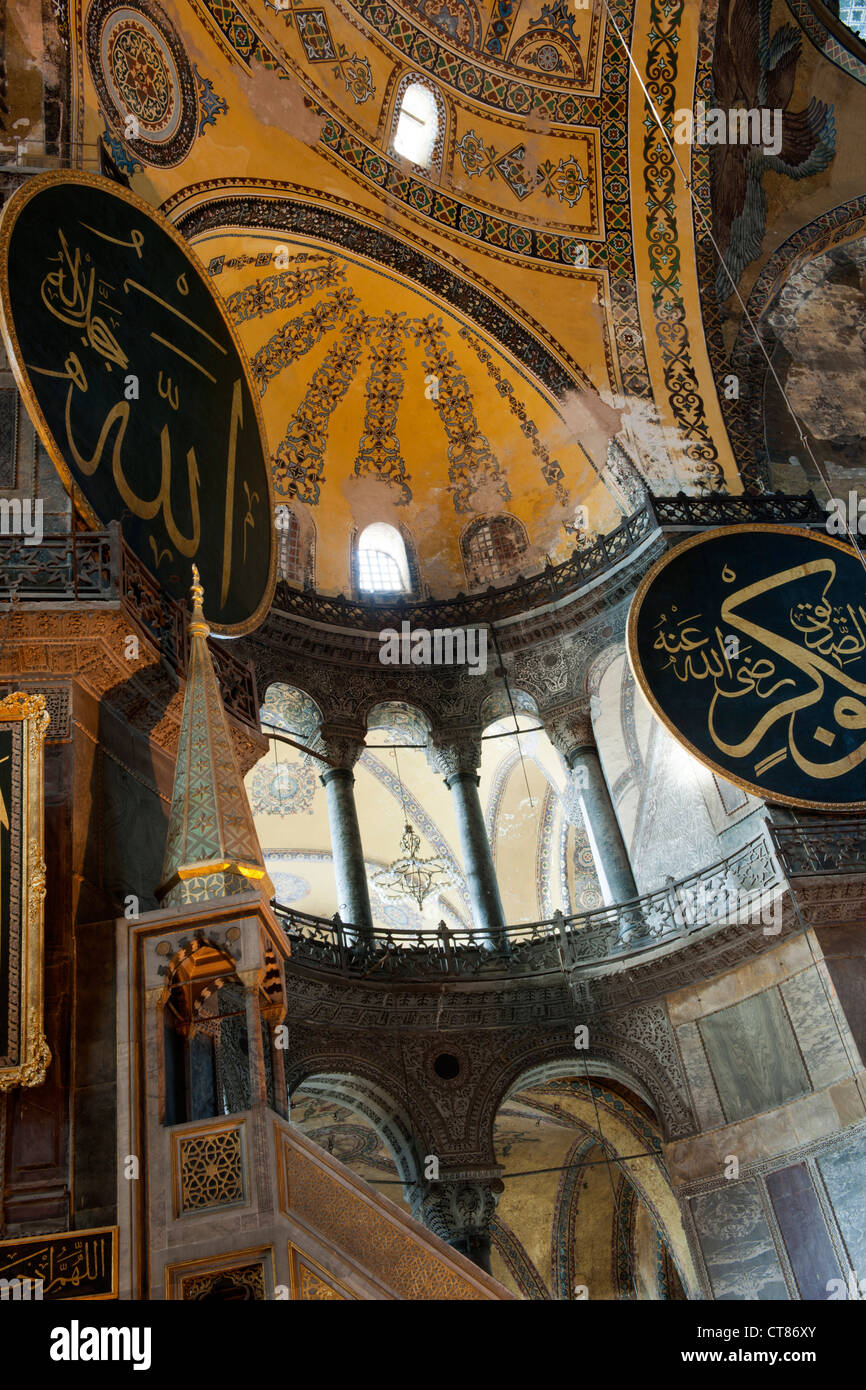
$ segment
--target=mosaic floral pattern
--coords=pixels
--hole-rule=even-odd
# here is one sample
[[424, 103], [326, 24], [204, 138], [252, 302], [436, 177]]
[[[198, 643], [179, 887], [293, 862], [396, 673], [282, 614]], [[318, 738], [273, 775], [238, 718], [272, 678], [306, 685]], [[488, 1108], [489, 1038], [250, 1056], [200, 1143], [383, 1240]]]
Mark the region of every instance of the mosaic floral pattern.
[[212, 80], [200, 74], [197, 65], [194, 65], [194, 72], [198, 88], [198, 96], [201, 115], [198, 131], [199, 135], [203, 134], [207, 125], [216, 125], [216, 117], [227, 112], [229, 108], [225, 99], [217, 94], [214, 90]]
[[303, 399], [274, 457], [275, 494], [286, 499], [295, 498], [311, 505], [318, 503], [324, 475], [325, 455], [330, 417], [348, 391], [359, 365], [363, 346], [368, 339], [370, 320], [362, 313], [355, 313], [348, 319], [337, 342], [311, 378]]
[[305, 743], [314, 737], [321, 723], [321, 713], [312, 698], [295, 687], [281, 683], [274, 683], [268, 689], [260, 713], [262, 724], [271, 724], [297, 737], [299, 742]]
[[113, 129], [136, 158], [154, 166], [167, 167], [180, 163], [188, 154], [200, 124], [196, 79], [176, 30], [156, 0], [130, 0], [122, 6], [114, 0], [92, 0], [86, 19], [86, 53], [100, 105]]
[[307, 763], [287, 760], [276, 763], [266, 759], [255, 768], [248, 784], [248, 790], [251, 809], [254, 815], [313, 815], [313, 799], [318, 786], [315, 769]]
[[333, 257], [314, 257], [301, 253], [295, 259], [299, 262], [322, 259], [322, 265], [296, 265], [254, 282], [227, 296], [225, 300], [225, 308], [236, 325], [278, 311], [289, 309], [315, 293], [336, 288], [345, 282], [345, 267]]
[[363, 431], [354, 465], [355, 477], [371, 475], [387, 482], [399, 491], [398, 503], [408, 503], [412, 496], [406, 464], [396, 432], [398, 410], [402, 396], [406, 361], [404, 342], [411, 329], [404, 313], [386, 313], [378, 322], [378, 337], [370, 346], [370, 369], [366, 387], [366, 407]]
[[503, 500], [510, 500], [511, 493], [504, 473], [485, 436], [480, 432], [474, 412], [471, 392], [454, 356], [445, 343], [446, 334], [441, 319], [435, 320], [432, 315], [415, 322], [415, 341], [424, 347], [424, 371], [437, 377], [439, 385], [438, 399], [431, 401], [440, 417], [448, 437], [449, 490], [457, 513], [470, 512], [472, 493], [484, 485], [493, 484]]

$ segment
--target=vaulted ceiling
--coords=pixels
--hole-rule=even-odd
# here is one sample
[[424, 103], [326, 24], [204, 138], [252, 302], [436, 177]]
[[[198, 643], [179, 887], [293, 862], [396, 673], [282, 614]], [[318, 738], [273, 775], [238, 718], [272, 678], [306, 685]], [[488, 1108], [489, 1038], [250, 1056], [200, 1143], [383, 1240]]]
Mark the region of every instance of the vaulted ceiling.
[[[685, 147], [696, 207], [646, 104], [643, 81], [670, 131], [675, 112], [712, 97], [714, 51], [736, 77], [732, 100], [743, 100], [743, 5], [713, 0], [399, 0], [73, 0], [71, 7], [72, 135], [85, 151], [101, 142], [134, 191], [163, 209], [190, 240], [228, 303], [257, 374], [278, 490], [317, 532], [317, 585], [332, 592], [349, 588], [351, 532], [371, 518], [403, 522], [417, 545], [423, 582], [440, 595], [466, 586], [458, 539], [472, 517], [505, 510], [521, 519], [530, 537], [526, 570], [572, 550], [576, 515], [588, 533], [610, 530], [634, 505], [641, 477], [659, 492], [701, 486], [740, 488], [748, 431], [728, 435], [737, 408], [721, 392], [727, 328], [718, 295], [729, 289], [704, 231], [716, 210], [734, 271], [746, 283], [780, 239], [767, 222], [799, 225], [791, 204], [802, 202], [805, 219], [834, 204], [827, 168], [850, 182], [853, 138], [832, 114], [859, 102], [863, 84], [851, 72], [830, 78], [779, 0], [760, 11], [785, 65], [753, 79], [776, 84], [787, 124], [781, 163], [714, 165], [707, 147]], [[439, 132], [429, 169], [413, 166], [392, 148], [400, 100], [409, 81], [427, 83], [438, 105]], [[608, 454], [615, 435], [638, 471]], [[814, 87], [823, 98], [816, 116], [803, 117]]]

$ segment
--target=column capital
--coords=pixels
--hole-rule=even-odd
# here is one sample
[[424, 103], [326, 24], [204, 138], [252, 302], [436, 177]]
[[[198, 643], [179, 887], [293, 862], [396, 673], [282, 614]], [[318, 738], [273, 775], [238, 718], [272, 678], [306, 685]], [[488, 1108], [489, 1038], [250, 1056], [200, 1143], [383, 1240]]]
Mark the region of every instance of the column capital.
[[452, 733], [433, 733], [428, 741], [427, 762], [444, 777], [446, 781], [458, 775], [477, 776], [481, 758], [481, 744], [480, 733], [460, 731]]
[[444, 1174], [440, 1180], [430, 1182], [413, 1201], [413, 1215], [431, 1231], [449, 1244], [464, 1249], [471, 1254], [479, 1246], [489, 1245], [490, 1225], [499, 1197], [504, 1190], [504, 1185], [500, 1178]]
[[572, 761], [582, 749], [596, 749], [596, 744], [593, 726], [591, 700], [587, 698], [543, 712], [541, 716], [547, 733], [554, 746], [564, 759], [567, 765], [571, 768]]
[[[351, 771], [364, 749], [365, 731], [358, 726], [329, 723], [322, 723], [310, 741], [310, 746], [328, 757], [331, 761], [333, 767]], [[328, 771], [327, 765], [319, 763], [319, 769], [322, 774]]]

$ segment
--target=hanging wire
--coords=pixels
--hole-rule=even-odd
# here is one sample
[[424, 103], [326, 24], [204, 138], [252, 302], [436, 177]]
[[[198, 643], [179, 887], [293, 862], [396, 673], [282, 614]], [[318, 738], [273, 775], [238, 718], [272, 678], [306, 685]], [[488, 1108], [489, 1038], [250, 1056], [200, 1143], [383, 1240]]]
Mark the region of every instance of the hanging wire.
[[529, 800], [530, 808], [535, 812], [535, 805], [529, 784], [527, 771], [521, 743], [516, 711], [506, 670], [503, 661], [494, 624], [490, 621], [488, 625], [492, 636], [498, 664], [503, 676], [503, 680], [513, 721], [515, 726], [514, 735], [516, 739], [519, 757]]
[[[799, 437], [814, 466], [816, 473], [825, 487], [829, 498], [833, 499], [833, 488], [817, 460], [797, 415], [774, 366], [757, 326], [749, 311], [712, 231], [711, 226], [692, 189], [691, 182], [682, 166], [666, 130], [659, 112], [647, 88], [629, 45], [611, 11], [608, 0], [600, 0], [611, 26], [628, 58], [629, 63], [642, 89], [648, 106], [682, 179], [692, 205], [704, 231], [712, 245], [721, 266], [730, 283], [746, 322], [766, 362], [770, 373], [795, 426]], [[846, 516], [844, 522], [847, 535], [862, 565], [866, 570], [866, 557], [860, 548]]]

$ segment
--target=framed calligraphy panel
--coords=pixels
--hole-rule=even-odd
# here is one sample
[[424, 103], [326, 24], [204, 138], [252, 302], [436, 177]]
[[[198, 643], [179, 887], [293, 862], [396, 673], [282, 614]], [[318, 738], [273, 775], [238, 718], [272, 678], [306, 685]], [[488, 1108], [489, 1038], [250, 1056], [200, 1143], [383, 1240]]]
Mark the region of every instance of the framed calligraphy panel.
[[43, 853], [43, 766], [44, 736], [50, 720], [43, 697], [15, 691], [0, 701], [0, 1091], [42, 1084], [52, 1056], [43, 1034], [43, 903], [45, 891], [45, 867]]
[[251, 389], [247, 362], [234, 329], [196, 257], [169, 222], [135, 195], [98, 175], [58, 170], [28, 180], [5, 205], [0, 223], [0, 306], [4, 338], [15, 376], [32, 419], [80, 512], [93, 527], [119, 520], [126, 542], [172, 597], [187, 602], [192, 562], [197, 563], [205, 591], [206, 616], [215, 633], [246, 633], [263, 620], [273, 597], [276, 565], [272, 476], [258, 400]]
[[23, 1238], [0, 1243], [0, 1283], [7, 1298], [18, 1300], [95, 1300], [116, 1298], [118, 1293], [118, 1227], [105, 1227], [78, 1231]]
[[680, 744], [711, 769], [752, 794], [771, 801], [817, 810], [866, 810], [866, 570], [857, 551], [830, 536], [797, 528], [744, 524], [694, 536], [668, 552], [646, 576], [633, 600], [628, 621], [628, 650], [634, 676], [654, 712]]

